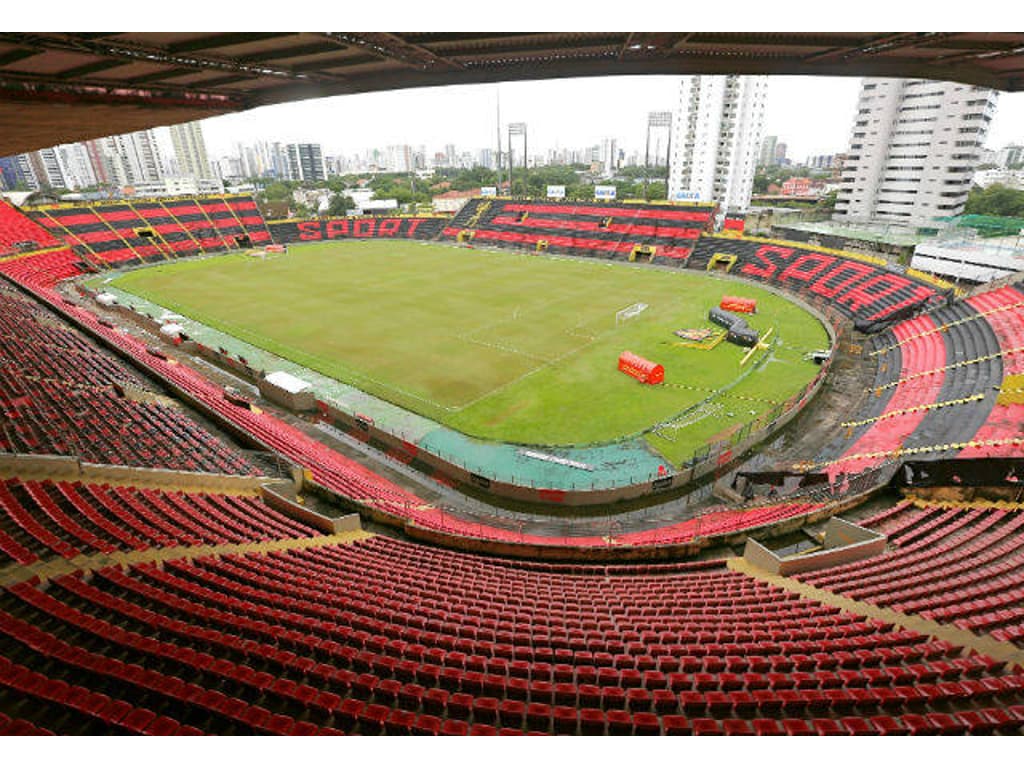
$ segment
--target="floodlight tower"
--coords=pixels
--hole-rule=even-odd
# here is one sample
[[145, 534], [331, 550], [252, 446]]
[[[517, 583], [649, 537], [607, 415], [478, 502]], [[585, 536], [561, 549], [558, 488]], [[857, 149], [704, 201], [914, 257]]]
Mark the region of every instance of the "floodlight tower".
[[527, 149], [527, 124], [522, 122], [508, 124], [509, 175], [510, 194], [512, 190], [512, 174], [513, 170], [512, 149], [512, 136], [522, 136], [523, 156], [523, 170], [524, 194], [528, 192], [527, 179], [528, 173], [527, 164], [528, 160]]
[[[649, 112], [647, 124], [645, 152], [644, 173], [644, 184], [643, 188], [645, 201], [649, 200], [648, 188], [650, 168], [649, 164], [651, 133], [652, 128], [658, 129], [661, 128], [668, 129], [669, 135], [669, 143], [671, 140], [672, 112], [661, 111], [663, 112]], [[669, 154], [671, 150], [671, 146], [669, 144]], [[667, 179], [666, 181], [666, 195], [667, 193]]]

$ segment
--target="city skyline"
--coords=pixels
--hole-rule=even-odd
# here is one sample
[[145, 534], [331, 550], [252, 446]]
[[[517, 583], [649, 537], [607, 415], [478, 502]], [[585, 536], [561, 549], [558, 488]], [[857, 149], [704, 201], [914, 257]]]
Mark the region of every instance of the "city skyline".
[[[509, 122], [527, 122], [531, 146], [540, 155], [550, 149], [595, 145], [614, 137], [626, 152], [643, 151], [648, 112], [672, 110], [678, 99], [679, 76], [585, 78], [405, 90], [320, 99], [262, 108], [203, 121], [208, 146], [213, 157], [232, 153], [234, 144], [270, 140], [286, 143], [321, 143], [325, 155], [350, 155], [388, 145], [426, 146], [430, 153], [449, 144], [474, 152], [496, 146], [495, 106], [500, 92], [504, 149], [507, 138], [503, 131]], [[764, 135], [776, 135], [788, 145], [789, 157], [801, 162], [807, 157], [845, 151], [862, 78], [786, 76], [769, 78]], [[988, 142], [993, 147], [1024, 141], [1024, 94], [1001, 93]], [[468, 120], [467, 104], [475, 110]], [[808, 105], [813, 105], [813, 115], [808, 115]]]

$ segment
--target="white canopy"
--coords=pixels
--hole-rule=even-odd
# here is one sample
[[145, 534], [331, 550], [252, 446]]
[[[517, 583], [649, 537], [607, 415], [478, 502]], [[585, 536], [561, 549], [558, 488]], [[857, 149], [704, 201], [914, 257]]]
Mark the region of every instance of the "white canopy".
[[310, 384], [284, 371], [275, 371], [265, 376], [265, 381], [291, 394], [298, 394], [311, 388]]

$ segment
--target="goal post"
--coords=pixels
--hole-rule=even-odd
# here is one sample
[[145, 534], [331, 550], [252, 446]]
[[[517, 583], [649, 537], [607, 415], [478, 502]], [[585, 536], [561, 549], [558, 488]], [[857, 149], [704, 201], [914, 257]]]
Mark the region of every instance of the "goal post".
[[618, 325], [623, 322], [627, 321], [639, 315], [648, 308], [648, 304], [640, 302], [638, 302], [616, 312], [615, 319], [615, 324]]

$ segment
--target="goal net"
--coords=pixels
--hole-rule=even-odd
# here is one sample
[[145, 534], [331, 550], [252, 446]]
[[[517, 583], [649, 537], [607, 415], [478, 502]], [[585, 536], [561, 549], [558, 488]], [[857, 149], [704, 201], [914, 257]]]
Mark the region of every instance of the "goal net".
[[637, 316], [647, 309], [648, 305], [645, 303], [639, 302], [620, 310], [616, 314], [616, 326]]

